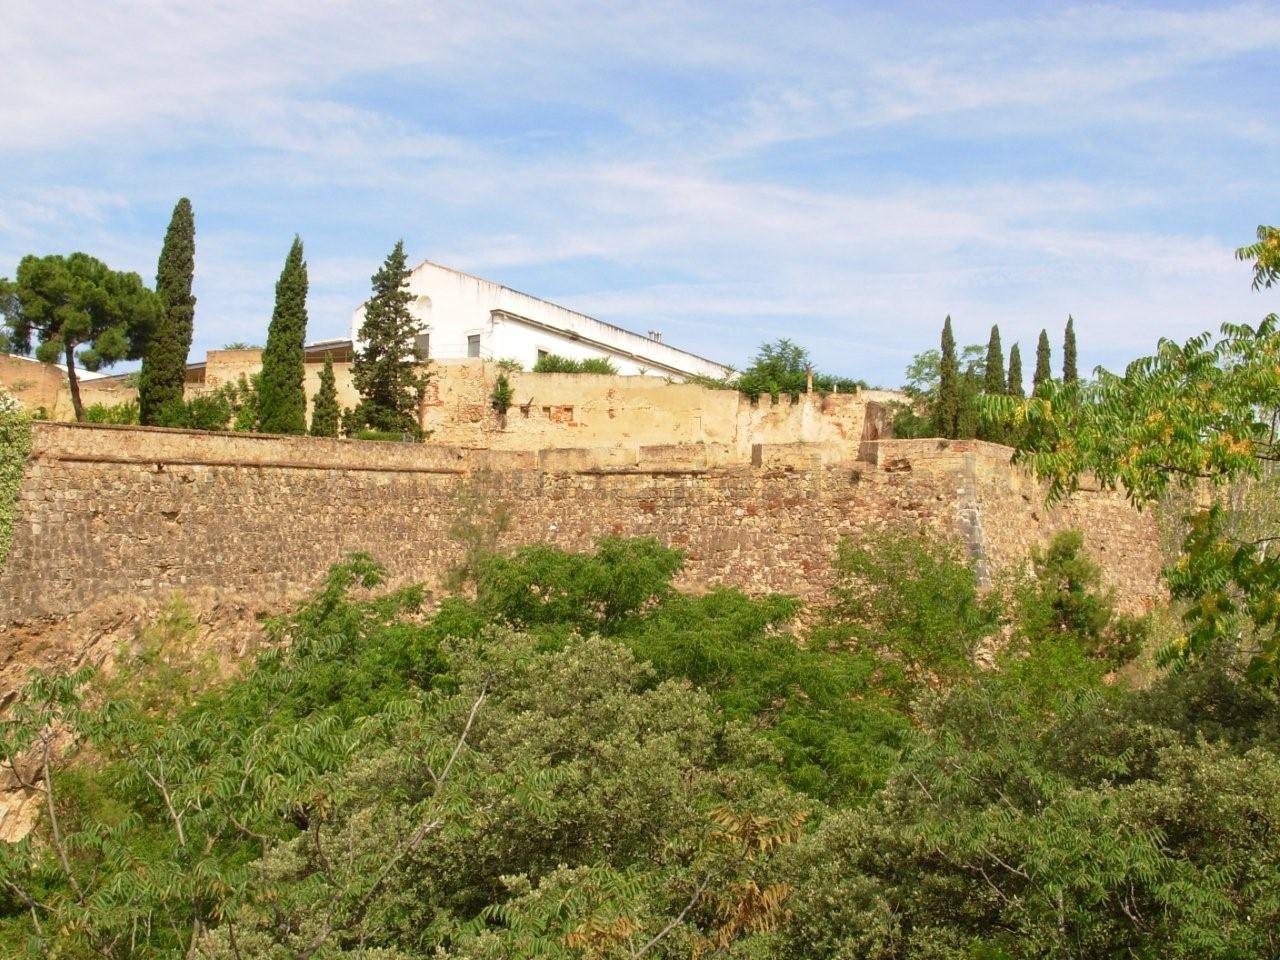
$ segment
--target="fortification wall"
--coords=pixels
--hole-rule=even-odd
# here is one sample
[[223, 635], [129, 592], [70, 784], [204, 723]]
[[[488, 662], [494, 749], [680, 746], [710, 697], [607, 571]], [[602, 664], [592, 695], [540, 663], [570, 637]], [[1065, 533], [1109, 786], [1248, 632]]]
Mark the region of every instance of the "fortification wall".
[[1158, 551], [1154, 522], [1108, 492], [1083, 492], [1064, 505], [1046, 510], [1034, 480], [1009, 466], [1007, 449], [973, 442], [883, 441], [864, 444], [864, 461], [837, 458], [843, 447], [803, 444], [756, 446], [750, 462], [718, 465], [715, 445], [653, 445], [594, 450], [511, 451], [37, 423], [31, 459], [20, 492], [13, 549], [0, 578], [0, 623], [71, 614], [102, 598], [168, 587], [215, 587], [286, 601], [313, 587], [329, 564], [354, 551], [367, 551], [387, 565], [396, 581], [435, 584], [462, 555], [450, 532], [459, 522], [482, 521], [501, 505], [512, 516], [502, 546], [539, 542], [585, 550], [601, 535], [653, 536], [688, 553], [682, 586], [695, 589], [723, 585], [819, 597], [826, 587], [838, 539], [902, 521], [918, 522], [962, 536], [989, 574], [1024, 561], [1026, 548], [1068, 525], [1084, 529], [1087, 547], [1129, 604], [1139, 607], [1157, 595]]

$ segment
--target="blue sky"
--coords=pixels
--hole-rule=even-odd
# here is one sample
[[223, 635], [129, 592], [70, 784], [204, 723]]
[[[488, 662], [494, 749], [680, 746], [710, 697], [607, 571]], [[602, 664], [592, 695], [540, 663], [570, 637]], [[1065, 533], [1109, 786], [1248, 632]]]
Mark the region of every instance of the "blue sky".
[[342, 336], [377, 264], [400, 236], [413, 260], [430, 257], [637, 330], [662, 329], [668, 342], [738, 365], [764, 340], [787, 335], [807, 346], [822, 369], [895, 385], [912, 354], [933, 344], [948, 312], [962, 341], [984, 341], [992, 323], [1029, 353], [1042, 326], [1058, 341], [1067, 313], [1075, 314], [1083, 365], [1121, 365], [1165, 336], [1181, 338], [1230, 320], [1252, 322], [1278, 306], [1275, 294], [1251, 292], [1248, 269], [1231, 256], [1260, 223], [1280, 222], [1279, 3], [1121, 5], [507, 2], [152, 2], [70, 3], [3, 0], [0, 77], [0, 274], [10, 274], [23, 254], [84, 250], [153, 280], [160, 240], [176, 197], [190, 196], [197, 214], [196, 354], [231, 341], [264, 339], [275, 280], [294, 232], [303, 236], [311, 272], [310, 337]]

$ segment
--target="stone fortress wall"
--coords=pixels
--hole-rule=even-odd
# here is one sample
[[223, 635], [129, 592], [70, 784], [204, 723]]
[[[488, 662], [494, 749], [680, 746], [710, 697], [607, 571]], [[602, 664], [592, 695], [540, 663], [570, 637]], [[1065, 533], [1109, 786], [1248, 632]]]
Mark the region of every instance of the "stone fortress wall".
[[[386, 565], [397, 583], [419, 581], [435, 588], [463, 553], [451, 532], [461, 521], [482, 523], [500, 509], [511, 515], [499, 546], [545, 542], [581, 551], [603, 535], [651, 536], [687, 552], [681, 586], [696, 590], [722, 585], [820, 598], [829, 581], [831, 561], [839, 539], [900, 522], [921, 523], [961, 537], [987, 577], [1024, 562], [1028, 547], [1075, 526], [1128, 606], [1146, 606], [1160, 595], [1158, 539], [1154, 520], [1113, 493], [1087, 490], [1050, 509], [1036, 480], [1009, 463], [1009, 449], [975, 441], [881, 440], [866, 425], [875, 405], [864, 401], [843, 442], [820, 440], [832, 417], [810, 442], [799, 442], [790, 425], [777, 433], [789, 443], [755, 441], [743, 452], [741, 434], [718, 433], [743, 407], [669, 431], [670, 441], [512, 449], [497, 445], [397, 444], [36, 422], [32, 453], [19, 494], [13, 546], [0, 578], [0, 623], [70, 615], [106, 597], [166, 588], [213, 587], [286, 602], [313, 588], [329, 564], [354, 551], [367, 551]], [[769, 436], [769, 418], [812, 417], [813, 406], [802, 403], [765, 409], [755, 435]], [[599, 408], [584, 405], [580, 393], [572, 405], [583, 436], [594, 441]], [[557, 395], [540, 386], [542, 396], [553, 409]]]

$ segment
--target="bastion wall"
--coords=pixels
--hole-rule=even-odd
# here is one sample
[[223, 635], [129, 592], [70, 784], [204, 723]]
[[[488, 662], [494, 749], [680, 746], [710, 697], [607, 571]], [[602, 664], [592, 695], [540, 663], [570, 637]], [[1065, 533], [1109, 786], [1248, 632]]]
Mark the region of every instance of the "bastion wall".
[[273, 437], [42, 422], [34, 424], [33, 450], [19, 493], [12, 550], [0, 576], [0, 623], [66, 616], [111, 596], [168, 588], [214, 587], [286, 602], [313, 588], [330, 564], [355, 551], [366, 551], [387, 566], [395, 583], [422, 582], [435, 589], [464, 553], [455, 532], [459, 524], [484, 525], [500, 512], [510, 517], [499, 547], [542, 542], [582, 551], [604, 535], [652, 536], [687, 553], [681, 586], [697, 591], [721, 585], [819, 598], [827, 585], [838, 540], [902, 522], [925, 524], [962, 538], [986, 578], [1025, 561], [1028, 549], [1065, 527], [1082, 529], [1088, 549], [1128, 607], [1141, 608], [1159, 596], [1159, 551], [1155, 521], [1113, 493], [1089, 489], [1049, 508], [1035, 479], [1009, 463], [1009, 449], [976, 441], [866, 440], [859, 445], [754, 443], [745, 459], [727, 444], [700, 443], [522, 450]]

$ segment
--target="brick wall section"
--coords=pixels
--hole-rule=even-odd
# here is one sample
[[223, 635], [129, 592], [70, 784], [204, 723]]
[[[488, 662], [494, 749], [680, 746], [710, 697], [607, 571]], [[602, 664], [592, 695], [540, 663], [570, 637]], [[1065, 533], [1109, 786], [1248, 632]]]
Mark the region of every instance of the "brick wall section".
[[863, 445], [863, 460], [833, 463], [804, 444], [759, 447], [751, 465], [713, 466], [717, 458], [698, 445], [581, 450], [503, 451], [45, 423], [36, 425], [32, 458], [21, 489], [13, 551], [0, 577], [0, 622], [70, 614], [105, 596], [165, 587], [212, 586], [285, 601], [313, 587], [329, 564], [354, 550], [368, 551], [388, 566], [396, 581], [436, 583], [460, 555], [448, 531], [477, 505], [508, 504], [513, 517], [504, 545], [543, 542], [584, 550], [600, 535], [651, 535], [688, 552], [682, 586], [699, 589], [721, 584], [819, 597], [828, 582], [830, 560], [839, 538], [900, 521], [921, 522], [963, 537], [989, 573], [1022, 562], [1030, 545], [1069, 525], [1084, 528], [1088, 547], [1131, 606], [1143, 606], [1159, 594], [1155, 523], [1112, 494], [1086, 493], [1053, 510], [1045, 507], [1034, 480], [1008, 464], [1008, 449], [973, 442], [887, 441]]

